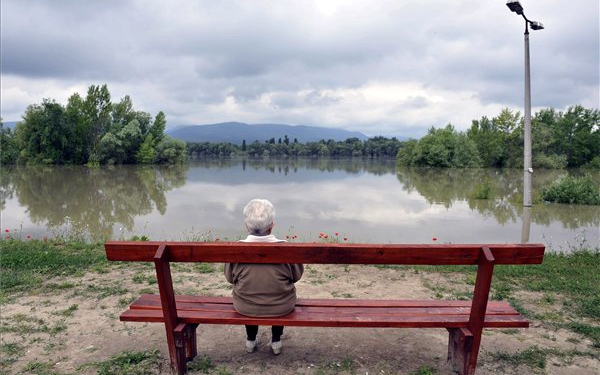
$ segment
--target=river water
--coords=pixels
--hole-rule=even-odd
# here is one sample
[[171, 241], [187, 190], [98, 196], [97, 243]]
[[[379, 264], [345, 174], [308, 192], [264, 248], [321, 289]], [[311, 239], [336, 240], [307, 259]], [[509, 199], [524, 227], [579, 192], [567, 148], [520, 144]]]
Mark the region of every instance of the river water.
[[[154, 240], [236, 240], [245, 235], [241, 211], [251, 198], [262, 197], [274, 202], [277, 213], [274, 233], [281, 238], [287, 237], [306, 242], [319, 241], [321, 232], [331, 240], [372, 243], [489, 243], [542, 242], [555, 251], [567, 251], [584, 243], [600, 247], [600, 208], [596, 206], [579, 206], [545, 203], [533, 205], [529, 220], [523, 221], [523, 207], [517, 202], [522, 183], [522, 171], [516, 170], [481, 169], [461, 170], [435, 169], [396, 169], [393, 161], [330, 160], [240, 160], [222, 159], [168, 167], [146, 166], [120, 166], [96, 168], [66, 166], [46, 167], [1, 167], [0, 198], [2, 235], [26, 239], [62, 236], [79, 236], [92, 240], [128, 239], [135, 235], [144, 235]], [[564, 175], [578, 171], [535, 171], [534, 191]], [[473, 198], [474, 191], [484, 180], [492, 184], [492, 199], [481, 200]], [[600, 172], [594, 172], [591, 177], [600, 182]], [[524, 238], [524, 227], [529, 229], [529, 238]]]

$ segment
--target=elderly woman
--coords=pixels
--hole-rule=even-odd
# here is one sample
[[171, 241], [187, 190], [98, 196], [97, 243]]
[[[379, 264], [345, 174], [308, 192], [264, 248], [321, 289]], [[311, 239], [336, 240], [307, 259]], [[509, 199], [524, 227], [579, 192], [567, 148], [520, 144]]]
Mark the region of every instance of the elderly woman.
[[[233, 305], [237, 312], [244, 315], [255, 317], [270, 317], [286, 315], [294, 310], [296, 299], [295, 283], [301, 278], [304, 269], [302, 264], [262, 264], [230, 263], [225, 265], [225, 275], [228, 281], [233, 284]], [[249, 234], [246, 239], [239, 242], [264, 243], [287, 242], [284, 240], [280, 240], [271, 234], [274, 224], [274, 207], [267, 199], [253, 199], [245, 207], [243, 211], [245, 224]], [[256, 338], [258, 331], [258, 325], [246, 325], [247, 340], [246, 345], [246, 351], [252, 354], [257, 348]], [[279, 354], [282, 348], [281, 337], [284, 326], [272, 326], [272, 334], [271, 347], [274, 354]]]

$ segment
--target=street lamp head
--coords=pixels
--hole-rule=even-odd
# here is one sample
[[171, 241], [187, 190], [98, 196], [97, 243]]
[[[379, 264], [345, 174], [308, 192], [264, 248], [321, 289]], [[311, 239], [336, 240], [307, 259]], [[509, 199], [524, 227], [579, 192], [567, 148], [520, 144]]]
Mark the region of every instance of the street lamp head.
[[517, 13], [519, 15], [523, 15], [523, 8], [519, 1], [517, 0], [508, 0], [507, 3], [508, 8], [513, 12]]
[[533, 30], [541, 30], [545, 28], [541, 22], [531, 21], [530, 20], [530, 25]]

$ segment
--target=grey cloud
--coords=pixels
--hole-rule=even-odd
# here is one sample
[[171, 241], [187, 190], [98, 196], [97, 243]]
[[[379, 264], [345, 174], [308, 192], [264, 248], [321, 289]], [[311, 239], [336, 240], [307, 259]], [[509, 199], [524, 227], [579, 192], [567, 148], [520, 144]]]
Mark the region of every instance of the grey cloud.
[[[198, 117], [199, 108], [221, 103], [230, 95], [242, 106], [250, 105], [264, 94], [272, 95], [272, 104], [279, 109], [278, 113], [255, 113], [256, 117], [267, 119], [274, 116], [292, 123], [308, 122], [318, 124], [323, 121], [316, 113], [337, 104], [341, 98], [323, 94], [327, 91], [358, 88], [374, 81], [385, 83], [416, 83], [433, 90], [472, 92], [482, 105], [496, 105], [521, 108], [523, 93], [523, 48], [522, 21], [508, 10], [503, 2], [484, 4], [475, 0], [444, 2], [373, 1], [354, 11], [351, 3], [340, 3], [340, 12], [331, 18], [321, 17], [309, 2], [298, 2], [132, 1], [32, 1], [2, 0], [2, 73], [34, 80], [41, 77], [63, 81], [105, 83], [121, 87], [138, 102], [149, 103], [151, 113], [163, 108], [172, 119]], [[548, 29], [531, 34], [533, 99], [536, 105], [560, 108], [598, 98], [599, 35], [598, 4], [587, 0], [574, 0], [568, 8], [558, 9], [559, 0], [552, 0], [543, 4], [524, 2], [529, 15], [546, 23]], [[338, 124], [347, 127], [362, 127], [392, 133], [391, 129], [427, 127], [438, 120], [432, 116], [421, 124], [410, 124], [400, 119], [383, 118], [374, 122]], [[427, 99], [415, 96], [399, 104], [405, 108], [427, 108]], [[308, 106], [316, 111], [311, 115], [286, 112], [295, 108]], [[166, 101], [156, 103], [155, 97], [165, 97]], [[3, 97], [3, 107], [12, 107]], [[450, 112], [444, 122], [453, 122]]]

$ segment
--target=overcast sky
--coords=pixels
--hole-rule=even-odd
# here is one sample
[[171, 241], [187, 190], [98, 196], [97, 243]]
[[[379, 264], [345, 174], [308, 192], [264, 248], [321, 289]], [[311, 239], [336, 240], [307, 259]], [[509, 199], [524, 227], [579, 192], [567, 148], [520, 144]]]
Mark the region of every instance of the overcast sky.
[[[505, 0], [371, 0], [367, 1], [331, 0], [177, 1], [109, 0], [1, 0], [1, 115], [4, 121], [19, 120], [27, 106], [49, 97], [63, 104], [74, 91], [84, 95], [89, 85], [107, 83], [114, 102], [129, 93], [136, 109], [156, 114], [161, 109], [167, 114], [168, 128], [184, 124], [205, 124], [229, 121], [315, 125], [361, 131], [368, 135], [421, 137], [431, 125], [438, 127], [450, 123], [462, 130], [469, 127], [472, 119], [495, 116], [505, 107], [523, 112], [523, 19], [508, 10]], [[546, 30], [531, 31], [532, 109], [552, 107], [562, 110], [577, 103], [589, 108], [599, 108], [599, 5], [597, 0], [520, 0], [528, 18], [545, 23]]]

